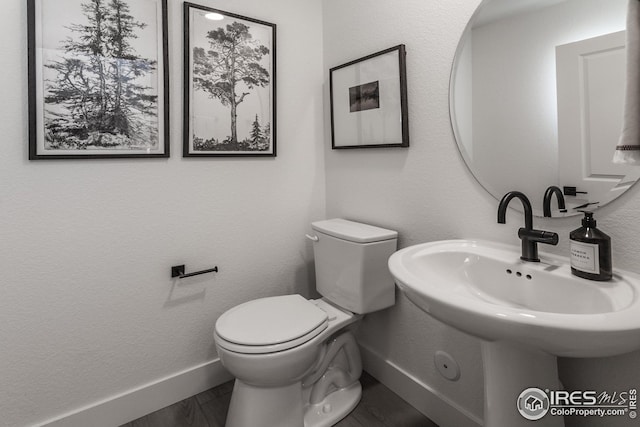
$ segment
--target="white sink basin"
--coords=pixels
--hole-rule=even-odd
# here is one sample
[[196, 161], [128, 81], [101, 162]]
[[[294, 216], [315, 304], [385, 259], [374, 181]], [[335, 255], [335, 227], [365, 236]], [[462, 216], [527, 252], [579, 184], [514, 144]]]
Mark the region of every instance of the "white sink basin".
[[446, 324], [487, 341], [503, 341], [542, 351], [556, 356], [579, 357], [596, 357], [616, 355], [640, 349], [640, 279], [638, 275], [615, 270], [613, 281], [597, 282], [579, 278], [571, 274], [568, 258], [542, 255], [539, 263], [520, 261], [520, 248], [485, 241], [451, 240], [415, 245], [396, 252], [389, 260], [389, 268], [398, 285], [411, 301], [423, 310]]

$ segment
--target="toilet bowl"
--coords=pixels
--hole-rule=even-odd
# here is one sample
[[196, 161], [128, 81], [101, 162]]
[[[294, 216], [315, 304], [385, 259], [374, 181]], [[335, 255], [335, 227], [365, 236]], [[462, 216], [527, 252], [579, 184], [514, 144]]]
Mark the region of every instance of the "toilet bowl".
[[388, 307], [395, 302], [393, 281], [386, 267], [387, 258], [396, 250], [397, 232], [340, 219], [312, 223], [316, 236], [307, 236], [314, 240], [317, 290], [325, 297], [310, 301], [299, 295], [286, 295], [256, 299], [236, 306], [219, 317], [215, 325], [214, 338], [220, 361], [236, 379], [227, 416], [226, 427], [328, 427], [337, 423], [358, 404], [361, 394], [361, 387], [358, 380], [362, 371], [360, 355], [356, 341], [350, 329], [365, 313]]

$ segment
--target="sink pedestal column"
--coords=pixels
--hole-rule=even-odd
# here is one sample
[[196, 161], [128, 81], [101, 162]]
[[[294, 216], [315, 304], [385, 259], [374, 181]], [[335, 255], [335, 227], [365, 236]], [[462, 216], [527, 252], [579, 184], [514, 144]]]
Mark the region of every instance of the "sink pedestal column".
[[538, 427], [564, 427], [564, 421], [562, 416], [553, 416], [549, 413], [539, 420], [533, 421], [524, 418], [517, 409], [518, 397], [525, 390], [529, 388], [537, 388], [543, 390], [559, 390], [559, 383], [556, 357], [530, 348], [521, 348], [509, 343], [482, 341], [482, 354], [484, 370], [485, 391], [484, 410], [484, 427], [530, 427], [534, 425]]

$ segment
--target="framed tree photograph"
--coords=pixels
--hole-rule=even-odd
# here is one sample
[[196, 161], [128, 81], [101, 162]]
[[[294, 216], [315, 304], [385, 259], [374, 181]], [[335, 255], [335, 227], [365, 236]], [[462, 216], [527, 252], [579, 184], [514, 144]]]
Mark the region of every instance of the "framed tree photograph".
[[157, 157], [169, 157], [169, 109], [167, 41], [167, 0], [27, 0], [28, 15], [29, 103], [29, 160], [50, 159]]
[[406, 53], [404, 45], [399, 45], [330, 69], [330, 93], [332, 149], [342, 149], [384, 147], [409, 147], [409, 139], [406, 72]]
[[218, 156], [276, 156], [276, 25], [227, 12], [190, 3], [184, 3], [184, 138], [183, 157]]

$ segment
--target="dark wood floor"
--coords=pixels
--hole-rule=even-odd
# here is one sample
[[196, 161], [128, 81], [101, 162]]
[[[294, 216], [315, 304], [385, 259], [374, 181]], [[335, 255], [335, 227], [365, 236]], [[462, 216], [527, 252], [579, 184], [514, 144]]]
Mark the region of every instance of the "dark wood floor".
[[[363, 391], [362, 399], [354, 411], [334, 427], [438, 427], [436, 425], [371, 376], [364, 372], [361, 380]], [[229, 382], [179, 402], [126, 424], [120, 427], [224, 427], [227, 409], [230, 401], [233, 382]], [[277, 426], [246, 426], [250, 427], [279, 427]]]

